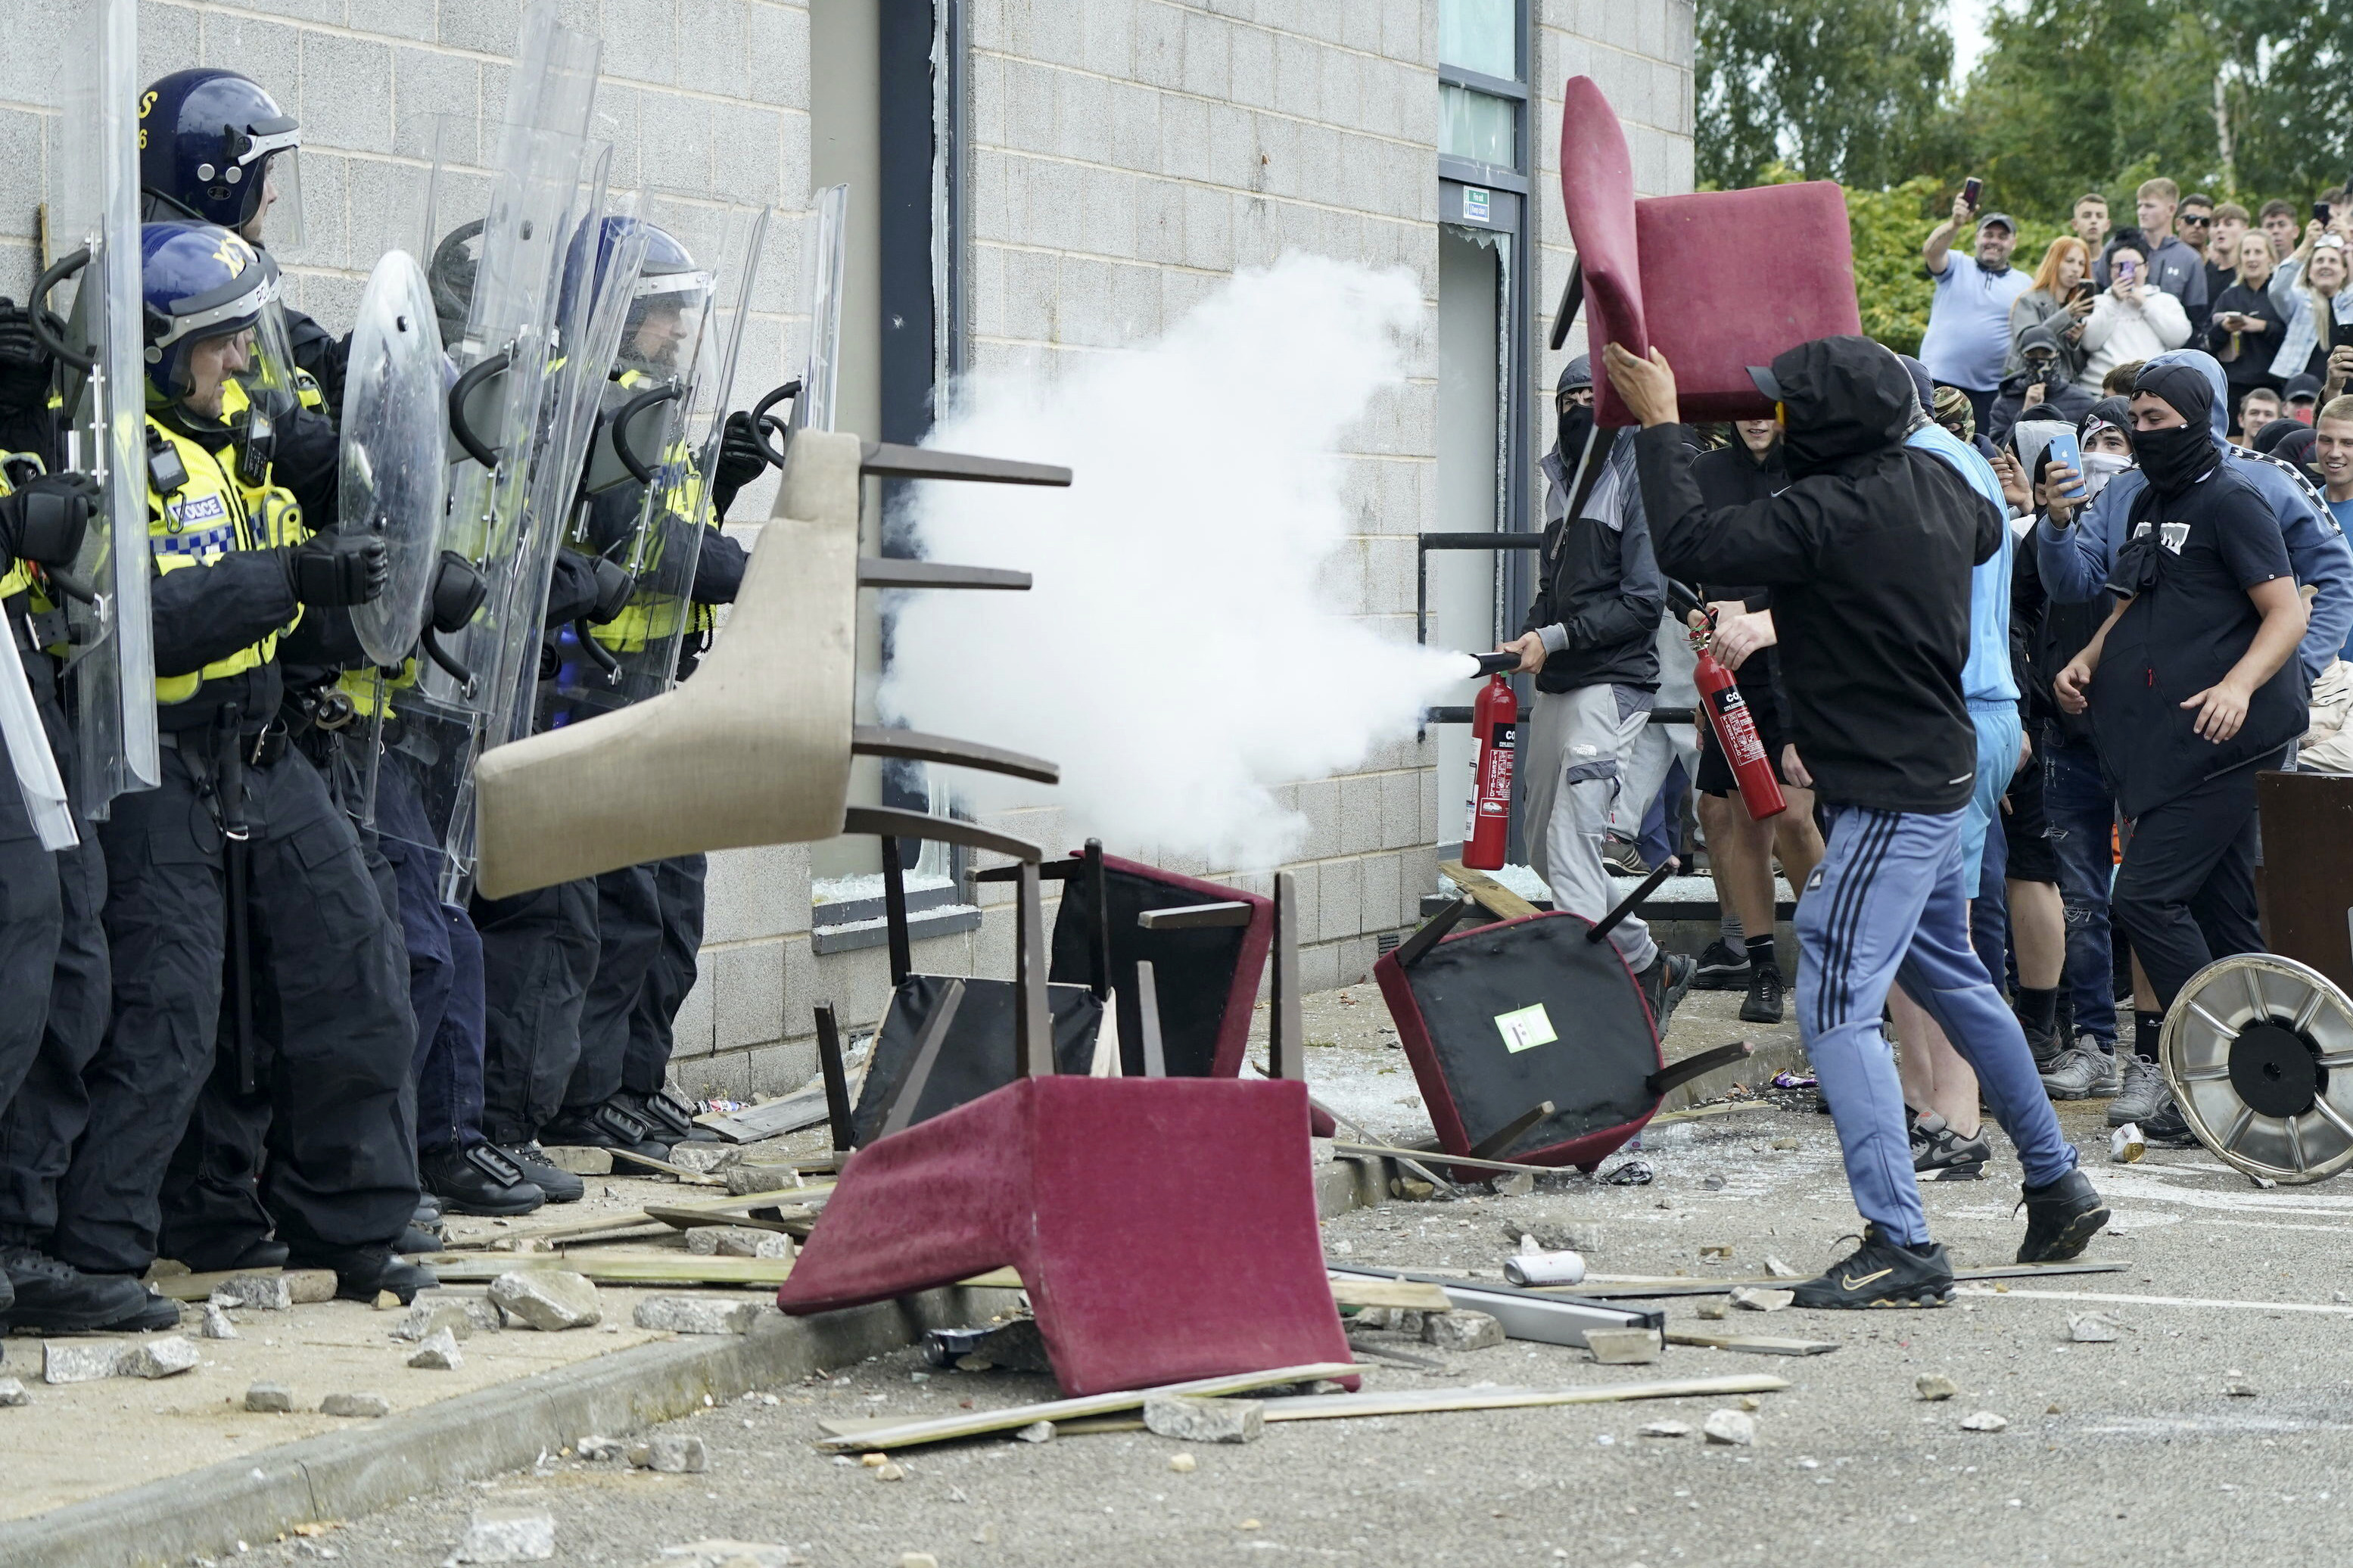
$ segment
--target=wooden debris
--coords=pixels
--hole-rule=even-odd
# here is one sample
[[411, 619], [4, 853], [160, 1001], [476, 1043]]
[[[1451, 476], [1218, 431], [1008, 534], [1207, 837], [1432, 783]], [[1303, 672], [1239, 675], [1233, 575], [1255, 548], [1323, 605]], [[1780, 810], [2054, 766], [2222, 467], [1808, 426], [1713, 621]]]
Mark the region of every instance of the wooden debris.
[[[693, 1119], [731, 1143], [750, 1143], [801, 1131], [825, 1122], [828, 1114], [823, 1083], [817, 1082], [776, 1100], [732, 1112], [706, 1112]], [[864, 1069], [860, 1067], [848, 1073], [848, 1085], [853, 1104], [863, 1080]]]
[[[1482, 1387], [1293, 1396], [1264, 1402], [1264, 1420], [1269, 1423], [1427, 1413], [1577, 1405], [1784, 1391], [1791, 1386], [1788, 1380], [1769, 1375], [1734, 1375], [1723, 1377], [1612, 1384], [1562, 1390]], [[901, 1424], [889, 1417], [828, 1419], [818, 1425], [831, 1436], [818, 1446], [831, 1452], [938, 1440], [1007, 1429], [1015, 1415], [1034, 1420], [1055, 1405], [1042, 1405], [990, 1414], [985, 1426], [973, 1425], [979, 1417]], [[1142, 1408], [1142, 1394], [1094, 1397], [1125, 1402], [1101, 1415], [1053, 1416], [1058, 1436], [1143, 1429], [1141, 1418], [1114, 1415], [1113, 1410]], [[966, 1428], [923, 1437], [899, 1438], [897, 1434], [952, 1426]], [[1090, 1401], [1061, 1401], [1054, 1404], [1077, 1406]], [[1198, 1385], [1179, 1385], [1195, 1392]]]
[[615, 1149], [608, 1152], [614, 1159], [666, 1173], [687, 1184], [725, 1186], [723, 1180], [706, 1173], [695, 1172], [668, 1161], [638, 1153], [628, 1150]]
[[1546, 1175], [1560, 1175], [1566, 1168], [1535, 1165], [1446, 1153], [1442, 1151], [1410, 1149], [1368, 1142], [1335, 1141], [1333, 1151], [1338, 1155], [1368, 1156], [1471, 1169]]
[[1841, 1348], [1837, 1342], [1773, 1336], [1688, 1331], [1666, 1331], [1664, 1337], [1666, 1344], [1763, 1354], [1807, 1356], [1827, 1353]]
[[[626, 1231], [668, 1223], [643, 1208], [603, 1216], [491, 1231], [451, 1246], [518, 1250], [521, 1244], [533, 1241], [575, 1241], [613, 1231]], [[757, 1194], [679, 1200], [657, 1205], [671, 1213], [718, 1215], [743, 1215], [754, 1208], [818, 1207], [830, 1194], [836, 1184], [830, 1183]], [[738, 1223], [731, 1218], [722, 1223]]]
[[1500, 919], [1514, 919], [1540, 913], [1535, 905], [1494, 879], [1482, 872], [1468, 868], [1459, 861], [1440, 863], [1439, 869], [1466, 895], [1475, 900], [1491, 914]]
[[785, 1281], [792, 1268], [791, 1260], [697, 1256], [675, 1251], [625, 1251], [609, 1249], [525, 1254], [439, 1254], [416, 1260], [433, 1269], [443, 1283], [480, 1283], [517, 1270], [545, 1268], [573, 1271], [601, 1286], [645, 1284], [772, 1289]]
[[[221, 1283], [241, 1275], [275, 1275], [278, 1270], [247, 1268], [200, 1273], [185, 1273], [148, 1279], [147, 1283], [155, 1292], [176, 1301], [205, 1301]], [[300, 1269], [285, 1271], [292, 1288], [292, 1300], [299, 1303], [323, 1301], [333, 1299], [336, 1278], [331, 1269]]]
[[[1707, 1279], [1653, 1277], [1590, 1276], [1575, 1287], [1528, 1288], [1593, 1299], [1650, 1298], [1725, 1295], [1740, 1288], [1775, 1289], [1784, 1283], [1770, 1277], [1741, 1279]], [[2059, 1263], [2011, 1265], [1975, 1268], [1957, 1268], [1953, 1272], [1957, 1282], [2069, 1274], [2119, 1272], [2130, 1268], [2128, 1261], [2074, 1261]]]
[[1435, 1285], [1414, 1281], [1364, 1279], [1335, 1276], [1331, 1281], [1335, 1305], [1345, 1307], [1400, 1309], [1443, 1312], [1451, 1307], [1444, 1290]]
[[820, 1450], [834, 1452], [888, 1449], [1018, 1429], [1040, 1421], [1054, 1422], [1059, 1431], [1065, 1420], [1140, 1410], [1149, 1396], [1168, 1394], [1215, 1396], [1271, 1386], [1356, 1375], [1352, 1363], [1322, 1363], [1195, 1380], [1152, 1389], [1115, 1392], [930, 1419], [890, 1421], [854, 1435], [830, 1436], [818, 1441]]

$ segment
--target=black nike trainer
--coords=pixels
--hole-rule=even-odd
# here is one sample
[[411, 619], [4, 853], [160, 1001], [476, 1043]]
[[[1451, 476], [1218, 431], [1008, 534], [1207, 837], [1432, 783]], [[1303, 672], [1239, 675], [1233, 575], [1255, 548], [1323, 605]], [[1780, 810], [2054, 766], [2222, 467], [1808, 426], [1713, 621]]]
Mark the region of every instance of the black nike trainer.
[[1795, 1286], [1793, 1306], [1820, 1310], [1912, 1307], [1940, 1307], [1949, 1302], [1955, 1280], [1947, 1254], [1942, 1244], [1930, 1243], [1919, 1250], [1888, 1240], [1874, 1224], [1867, 1224], [1858, 1250], [1817, 1278]]
[[2060, 1261], [2075, 1258], [2108, 1220], [2111, 1213], [2088, 1178], [2079, 1170], [2073, 1170], [2044, 1187], [2023, 1186], [2021, 1205], [2027, 1210], [2027, 1230], [2016, 1258], [2021, 1264]]

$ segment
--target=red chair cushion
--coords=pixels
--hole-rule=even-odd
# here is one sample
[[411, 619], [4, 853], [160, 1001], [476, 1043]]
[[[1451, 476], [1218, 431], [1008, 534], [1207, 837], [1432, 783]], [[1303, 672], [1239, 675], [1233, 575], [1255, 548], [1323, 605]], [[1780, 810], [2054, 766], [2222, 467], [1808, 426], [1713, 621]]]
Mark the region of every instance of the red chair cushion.
[[1317, 1362], [1351, 1360], [1324, 1268], [1309, 1150], [1304, 1085], [1222, 1079], [1102, 1079], [1060, 1076], [1022, 1080], [858, 1151], [776, 1298], [785, 1311], [803, 1315], [902, 1296], [1008, 1265], [1019, 1270], [1060, 1386], [1071, 1396]]

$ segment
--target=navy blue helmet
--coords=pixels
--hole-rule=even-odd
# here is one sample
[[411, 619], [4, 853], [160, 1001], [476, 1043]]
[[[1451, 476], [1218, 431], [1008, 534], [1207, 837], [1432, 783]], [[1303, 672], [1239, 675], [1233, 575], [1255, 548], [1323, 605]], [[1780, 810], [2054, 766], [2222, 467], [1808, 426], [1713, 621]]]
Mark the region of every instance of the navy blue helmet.
[[277, 296], [276, 268], [239, 236], [217, 226], [190, 222], [162, 222], [142, 226], [142, 355], [152, 395], [174, 403], [187, 398], [195, 388], [188, 366], [189, 352], [196, 343], [257, 327]]
[[295, 156], [301, 142], [297, 123], [259, 83], [237, 72], [216, 67], [176, 71], [151, 84], [140, 99], [140, 174], [142, 192], [150, 200], [150, 216], [183, 216], [240, 231], [267, 211], [270, 237], [283, 249], [300, 241], [300, 205]]

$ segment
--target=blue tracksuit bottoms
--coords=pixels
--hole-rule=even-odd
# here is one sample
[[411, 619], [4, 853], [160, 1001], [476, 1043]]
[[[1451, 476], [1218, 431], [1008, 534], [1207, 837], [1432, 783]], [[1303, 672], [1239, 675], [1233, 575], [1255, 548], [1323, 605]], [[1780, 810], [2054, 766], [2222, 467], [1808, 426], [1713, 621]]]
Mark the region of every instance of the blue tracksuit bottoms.
[[1976, 1072], [1992, 1113], [2017, 1147], [2029, 1185], [2046, 1185], [2075, 1167], [2075, 1152], [2062, 1134], [2020, 1026], [1969, 943], [1962, 828], [1965, 811], [1931, 815], [1831, 806], [1826, 857], [1807, 883], [1794, 922], [1800, 951], [1796, 998], [1800, 1031], [1837, 1129], [1855, 1206], [1891, 1240], [1917, 1246], [1929, 1238], [1912, 1164], [1902, 1087], [1880, 1020], [1888, 987], [1898, 977]]

